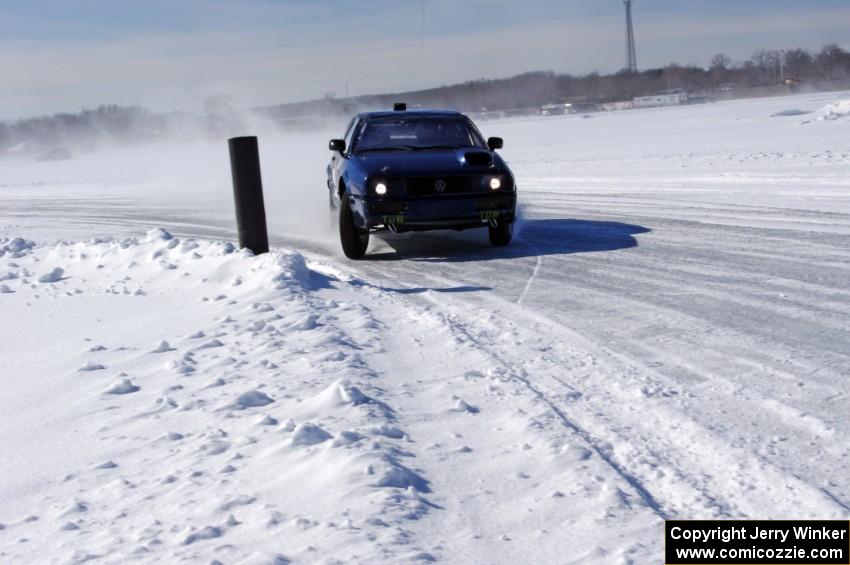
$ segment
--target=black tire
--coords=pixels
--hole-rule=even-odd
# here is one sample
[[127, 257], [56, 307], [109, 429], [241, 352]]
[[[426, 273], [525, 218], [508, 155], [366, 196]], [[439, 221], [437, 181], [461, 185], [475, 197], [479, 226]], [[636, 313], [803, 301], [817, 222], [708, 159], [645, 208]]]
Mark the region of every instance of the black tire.
[[499, 222], [495, 227], [491, 226], [488, 226], [488, 231], [489, 239], [492, 245], [498, 247], [506, 246], [511, 242], [513, 233], [513, 223], [507, 222]]
[[369, 232], [356, 226], [350, 204], [350, 196], [347, 191], [342, 197], [339, 210], [339, 231], [341, 243], [345, 256], [351, 259], [361, 259], [365, 254], [369, 241]]

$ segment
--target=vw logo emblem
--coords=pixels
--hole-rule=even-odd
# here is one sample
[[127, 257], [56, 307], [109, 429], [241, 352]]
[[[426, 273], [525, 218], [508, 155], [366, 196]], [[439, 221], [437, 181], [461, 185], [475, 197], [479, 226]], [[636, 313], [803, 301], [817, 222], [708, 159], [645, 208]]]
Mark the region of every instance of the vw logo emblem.
[[439, 193], [440, 193], [444, 192], [447, 186], [446, 181], [442, 179], [438, 179], [434, 184], [435, 190]]

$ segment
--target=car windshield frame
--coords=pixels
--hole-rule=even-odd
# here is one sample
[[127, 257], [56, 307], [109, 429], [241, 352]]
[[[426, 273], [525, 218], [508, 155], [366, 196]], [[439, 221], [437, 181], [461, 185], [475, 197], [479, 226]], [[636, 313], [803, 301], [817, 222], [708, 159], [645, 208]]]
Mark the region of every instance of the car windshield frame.
[[[464, 116], [442, 115], [429, 116], [425, 115], [393, 115], [391, 116], [378, 116], [363, 120], [353, 138], [352, 153], [419, 151], [465, 149], [487, 149], [486, 143], [480, 133], [471, 121]], [[445, 129], [448, 134], [443, 139], [434, 134], [443, 133], [438, 130], [459, 126], [462, 130]], [[363, 137], [374, 133], [376, 128], [387, 127], [386, 132], [369, 138]], [[394, 124], [400, 128], [394, 132], [389, 129]], [[424, 131], [425, 135], [419, 136]], [[432, 133], [431, 137], [425, 136]]]

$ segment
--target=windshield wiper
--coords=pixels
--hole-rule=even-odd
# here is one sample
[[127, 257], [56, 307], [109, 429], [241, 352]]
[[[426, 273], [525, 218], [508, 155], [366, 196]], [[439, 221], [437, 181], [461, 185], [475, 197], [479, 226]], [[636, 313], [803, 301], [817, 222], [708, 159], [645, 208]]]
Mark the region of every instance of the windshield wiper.
[[440, 145], [422, 146], [417, 149], [429, 150], [434, 149], [461, 149], [466, 147], [459, 145], [450, 145]]
[[357, 153], [376, 152], [399, 151], [408, 151], [413, 150], [418, 148], [414, 146], [392, 146], [390, 147], [379, 147], [373, 148], [355, 149], [354, 152]]
[[447, 149], [451, 150], [458, 149], [469, 148], [458, 145], [432, 145], [428, 146], [406, 145], [398, 145], [396, 146], [375, 148], [355, 149], [355, 153], [390, 151], [417, 151], [424, 150]]

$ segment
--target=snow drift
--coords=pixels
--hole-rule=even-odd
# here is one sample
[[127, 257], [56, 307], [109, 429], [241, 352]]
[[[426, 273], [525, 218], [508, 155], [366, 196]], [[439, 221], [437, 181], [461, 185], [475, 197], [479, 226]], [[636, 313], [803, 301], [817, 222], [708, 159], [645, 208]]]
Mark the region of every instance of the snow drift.
[[[153, 229], [144, 237], [39, 245], [21, 238], [0, 239], [0, 259], [10, 298], [0, 303], [6, 323], [16, 320], [14, 349], [38, 352], [42, 338], [51, 339], [53, 351], [45, 365], [23, 353], [22, 364], [3, 384], [15, 391], [9, 400], [41, 408], [42, 430], [32, 430], [24, 415], [6, 423], [0, 544], [3, 560], [80, 562], [97, 557], [113, 561], [156, 560], [312, 559], [316, 555], [374, 554], [375, 542], [404, 535], [404, 523], [428, 512], [428, 481], [406, 465], [403, 440], [372, 431], [392, 422], [392, 411], [369, 395], [368, 373], [354, 355], [370, 341], [359, 306], [317, 299], [312, 292], [328, 285], [328, 277], [312, 270], [301, 254], [283, 249], [256, 258], [226, 242], [176, 238], [163, 229]], [[346, 381], [325, 383], [325, 374], [346, 374]], [[352, 334], [339, 319], [352, 318], [357, 330]], [[49, 425], [42, 410], [52, 412], [59, 421]], [[56, 332], [48, 329], [53, 319], [61, 319]]]
[[811, 121], [833, 121], [844, 120], [850, 117], [850, 98], [829, 104], [823, 107], [815, 113], [815, 117]]

